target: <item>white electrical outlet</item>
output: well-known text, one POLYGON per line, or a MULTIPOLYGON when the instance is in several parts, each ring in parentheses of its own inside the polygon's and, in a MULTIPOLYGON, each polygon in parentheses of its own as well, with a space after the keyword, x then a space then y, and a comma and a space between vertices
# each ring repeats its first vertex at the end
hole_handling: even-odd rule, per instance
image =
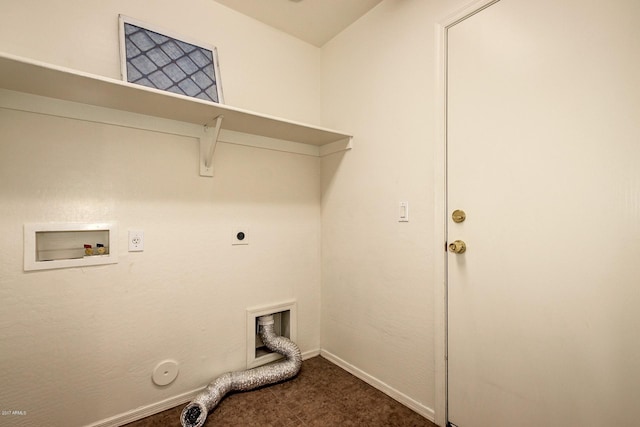
POLYGON ((140 230, 129 230, 128 235, 128 248, 129 252, 139 252, 144 250, 144 232, 140 230))

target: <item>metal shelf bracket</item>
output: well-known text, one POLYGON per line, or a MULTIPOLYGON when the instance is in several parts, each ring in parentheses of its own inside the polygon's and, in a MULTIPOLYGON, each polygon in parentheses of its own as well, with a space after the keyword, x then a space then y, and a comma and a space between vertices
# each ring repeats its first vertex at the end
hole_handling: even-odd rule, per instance
POLYGON ((204 125, 203 134, 200 138, 200 176, 213 177, 213 159, 218 140, 219 135, 223 118, 223 115, 219 115, 210 122, 204 125))

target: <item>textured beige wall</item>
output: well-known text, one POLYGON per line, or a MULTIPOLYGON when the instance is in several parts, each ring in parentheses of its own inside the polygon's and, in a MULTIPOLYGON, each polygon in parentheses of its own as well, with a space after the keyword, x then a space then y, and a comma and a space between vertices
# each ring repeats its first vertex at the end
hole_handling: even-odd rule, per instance
POLYGON ((326 126, 347 129, 356 136, 354 151, 325 157, 322 164, 323 177, 322 236, 322 349, 360 370, 424 415, 432 417, 435 408, 434 309, 434 229, 434 155, 436 148, 436 58, 435 23, 468 1, 390 1, 384 2, 323 47, 323 121, 326 126), (398 223, 399 201, 409 201, 410 223, 398 223))
MULTIPOLYGON (((198 389, 220 373, 245 368, 246 354, 245 308, 296 299, 298 303, 298 342, 303 352, 316 352, 320 346, 320 162, 318 158, 220 143, 216 151, 214 179, 198 176, 198 144, 195 139, 78 120, 0 109, 0 384, 0 410, 25 410, 27 415, 0 419, 17 426, 50 425, 83 426, 198 389), (32 272, 23 272, 23 224, 33 222, 97 222, 116 221, 119 226, 120 263, 113 265, 32 272), (151 381, 152 367, 168 357, 180 362, 180 375, 172 385, 157 388, 151 381), (140 253, 127 253, 126 234, 129 229, 145 230, 145 251, 140 253), (251 243, 247 246, 231 246, 232 227, 237 224, 250 225, 251 243)), ((0 29, 0 51, 118 78, 117 14, 123 13, 218 45, 227 104, 307 122, 318 122, 320 101, 318 97, 320 50, 234 13, 210 0, 186 2, 193 12, 181 12, 184 3, 148 1, 3 1, 3 24, 0 29)))

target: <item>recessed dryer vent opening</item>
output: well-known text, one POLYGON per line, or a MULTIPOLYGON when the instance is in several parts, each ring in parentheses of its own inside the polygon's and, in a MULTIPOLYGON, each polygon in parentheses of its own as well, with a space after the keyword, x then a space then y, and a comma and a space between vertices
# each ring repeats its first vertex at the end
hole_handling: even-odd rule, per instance
POLYGON ((262 342, 258 333, 258 318, 262 316, 272 315, 274 319, 274 327, 276 335, 283 336, 295 342, 297 341, 297 335, 296 302, 292 301, 275 305, 249 309, 247 309, 247 369, 263 365, 283 358, 283 356, 268 349, 262 342))
MULTIPOLYGON (((272 314, 274 321, 274 328, 276 335, 283 336, 291 339, 290 326, 290 320, 291 314, 290 310, 284 311, 272 314)), ((263 356, 274 353, 273 351, 269 350, 263 342, 258 332, 255 336, 255 358, 257 359, 263 356)), ((258 320, 257 317, 255 327, 257 332, 259 329, 258 320)))
POLYGON ((204 427, 208 415, 230 391, 250 391, 264 386, 278 383, 293 378, 299 373, 302 363, 302 355, 297 345, 286 337, 276 335, 274 328, 274 315, 265 315, 259 317, 259 332, 261 339, 269 349, 284 356, 284 360, 266 365, 242 371, 228 372, 216 378, 187 405, 181 413, 180 419, 182 427, 204 427))

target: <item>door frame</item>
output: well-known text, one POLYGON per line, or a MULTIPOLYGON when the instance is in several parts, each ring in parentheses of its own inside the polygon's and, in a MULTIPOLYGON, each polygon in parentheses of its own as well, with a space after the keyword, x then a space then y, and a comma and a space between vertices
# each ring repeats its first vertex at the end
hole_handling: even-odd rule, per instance
POLYGON ((435 404, 434 413, 436 425, 446 426, 448 422, 448 397, 447 372, 448 332, 447 328, 448 306, 447 254, 446 250, 447 228, 447 73, 448 29, 496 3, 501 0, 476 0, 438 21, 435 28, 436 54, 436 143, 434 149, 435 169, 434 184, 434 216, 435 220, 434 241, 435 311, 434 309, 435 323, 434 351, 435 355, 435 404))

